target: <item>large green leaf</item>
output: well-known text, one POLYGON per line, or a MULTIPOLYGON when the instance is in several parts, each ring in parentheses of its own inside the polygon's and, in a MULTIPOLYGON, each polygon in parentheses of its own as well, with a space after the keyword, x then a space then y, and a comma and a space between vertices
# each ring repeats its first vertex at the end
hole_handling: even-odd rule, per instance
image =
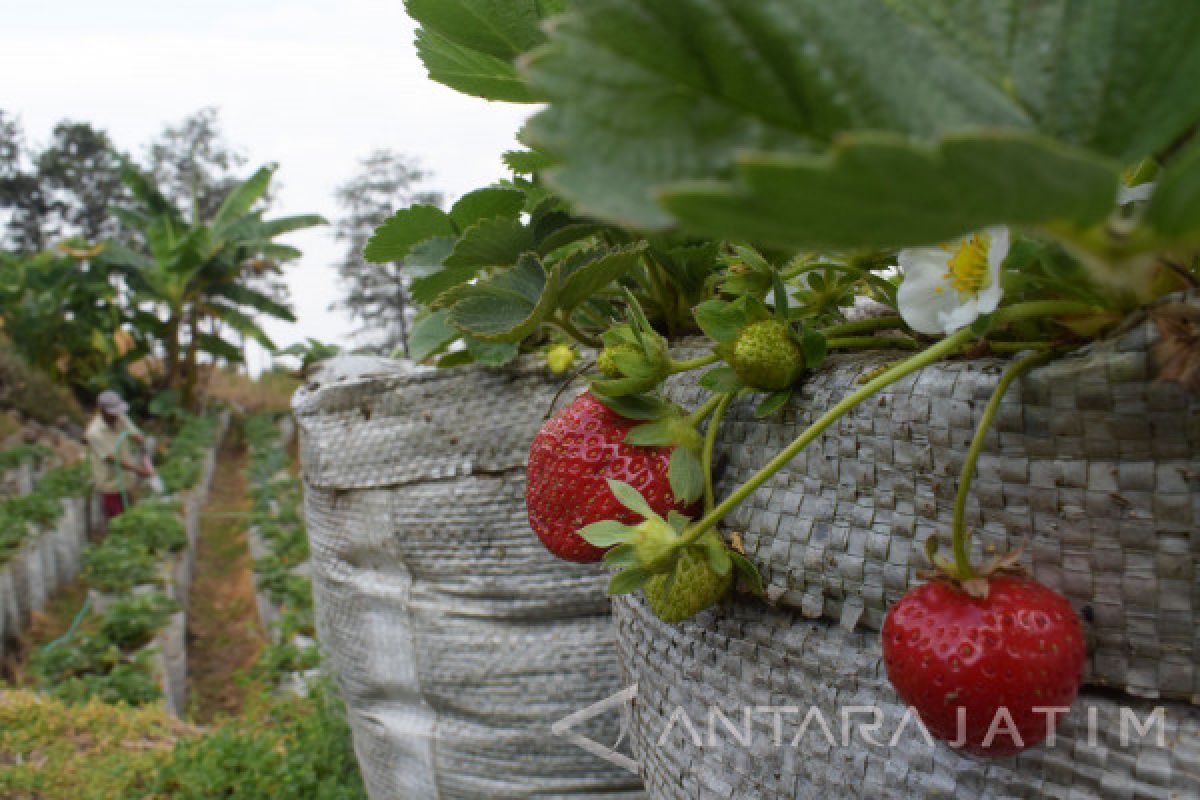
POLYGON ((400 261, 419 243, 430 238, 455 235, 459 232, 448 215, 436 206, 420 204, 399 211, 387 220, 376 230, 366 246, 364 253, 367 260, 374 263, 384 263, 400 261))
POLYGON ((451 268, 515 265, 519 256, 533 247, 532 234, 516 219, 498 217, 479 222, 464 231, 451 254, 444 262, 444 266, 451 268))
POLYGON ((414 301, 420 305, 427 306, 434 304, 438 297, 449 290, 466 283, 475 277, 479 271, 477 267, 461 267, 459 268, 445 268, 413 280, 409 288, 409 292, 414 301))
POLYGON ((1163 235, 1173 237, 1196 236, 1200 231, 1200 145, 1193 145, 1186 153, 1161 174, 1146 213, 1146 221, 1163 235))
POLYGON ((515 58, 546 40, 540 24, 546 15, 561 10, 561 3, 535 0, 405 0, 408 13, 421 24, 417 37, 418 52, 432 79, 464 93, 496 100, 512 102, 531 102, 537 99, 513 65, 515 58))
POLYGON ((739 165, 742 187, 718 183, 686 184, 663 191, 664 206, 685 223, 714 234, 747 238, 772 245, 819 249, 909 246, 944 240, 991 224, 1059 221, 1085 226, 1102 221, 1112 209, 1119 184, 1118 163, 1029 134, 996 132, 948 137, 934 147, 916 146, 899 135, 859 134, 841 139, 828 156, 746 156, 739 165))
MULTIPOLYGON (((552 30, 552 43, 529 59, 531 83, 552 102, 528 127, 523 138, 563 162, 547 176, 580 210, 633 226, 663 227, 673 220, 656 202, 663 187, 694 180, 736 182, 740 160, 752 152, 791 157, 822 152, 843 132, 858 130, 891 131, 924 142, 955 132, 1003 129, 1035 132, 1127 163, 1174 140, 1200 116, 1200 47, 1200 4, 1155 0, 839 0, 591 0, 577 4, 552 30)), ((948 202, 930 214, 953 208, 948 202)))
POLYGON ((449 216, 461 231, 485 219, 497 217, 516 219, 520 214, 525 204, 525 194, 521 190, 491 187, 473 191, 461 197, 450 210, 449 216))
POLYGON ((569 312, 601 289, 621 277, 637 265, 644 249, 644 244, 639 244, 613 250, 603 248, 591 249, 574 253, 561 264, 561 285, 557 302, 560 308, 569 312))
POLYGON ((464 332, 482 341, 516 343, 535 331, 553 310, 557 292, 557 271, 548 275, 540 261, 531 254, 525 254, 515 266, 462 291, 450 311, 449 322, 464 332))
POLYGON ((239 218, 248 212, 266 194, 275 168, 270 166, 260 168, 249 178, 236 186, 225 198, 213 219, 212 226, 219 236, 224 236, 224 229, 236 222, 239 218))
POLYGON ((420 318, 415 322, 409 337, 409 352, 413 360, 420 362, 439 352, 461 336, 461 332, 448 323, 449 310, 440 310, 420 318))

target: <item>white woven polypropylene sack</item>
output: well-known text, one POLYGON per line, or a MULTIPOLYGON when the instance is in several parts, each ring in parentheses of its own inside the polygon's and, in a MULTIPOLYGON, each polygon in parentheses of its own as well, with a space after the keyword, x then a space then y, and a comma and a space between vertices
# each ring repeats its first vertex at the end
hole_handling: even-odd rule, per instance
MULTIPOLYGON (((524 468, 529 446, 560 389, 538 364, 526 360, 508 369, 417 370, 383 359, 343 358, 330 363, 293 401, 300 439, 317 626, 326 665, 335 674, 347 704, 356 752, 373 800, 480 798, 640 798, 638 777, 591 755, 550 732, 553 723, 616 692, 620 681, 604 570, 559 561, 546 552, 528 526, 524 502, 524 468)), ((611 743, 620 737, 616 718, 598 718, 576 730, 595 741, 611 743)))

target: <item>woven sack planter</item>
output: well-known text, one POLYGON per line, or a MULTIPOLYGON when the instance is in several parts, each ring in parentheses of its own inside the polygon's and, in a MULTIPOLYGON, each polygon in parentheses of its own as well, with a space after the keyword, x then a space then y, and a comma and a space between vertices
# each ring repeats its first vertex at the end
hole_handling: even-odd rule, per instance
MULTIPOLYGON (((524 467, 530 444, 559 388, 533 358, 506 369, 416 370, 382 359, 344 358, 331 363, 293 400, 300 440, 317 627, 327 667, 335 674, 347 704, 356 752, 371 796, 376 800, 420 798, 629 798, 642 796, 638 778, 551 734, 551 724, 617 691, 620 677, 603 569, 560 562, 548 554, 528 527, 524 502, 524 467)), ((618 739, 618 719, 604 718, 579 727, 578 732, 603 743, 618 739)))
MULTIPOLYGON (((851 412, 728 517, 727 528, 743 533, 748 556, 761 568, 773 605, 738 603, 679 627, 664 626, 643 610, 640 597, 618 601, 619 641, 628 680, 639 684, 632 743, 653 797, 924 796, 957 789, 960 797, 1037 797, 1077 790, 1073 796, 1200 797, 1200 713, 1191 705, 1200 695, 1200 403, 1177 385, 1154 382, 1151 349, 1158 332, 1151 321, 1133 320, 1123 334, 1035 371, 1010 389, 979 463, 966 519, 976 534, 974 557, 1027 544, 1024 561, 1038 580, 1064 593, 1083 618, 1089 649, 1087 685, 1076 708, 1099 704, 1102 730, 1121 704, 1163 706, 1174 738, 1168 751, 1138 744, 1085 752, 1076 744, 1077 713, 1067 719, 1059 744, 1001 762, 976 761, 940 746, 873 751, 852 745, 813 764, 807 752, 778 754, 770 747, 698 749, 680 739, 655 746, 676 703, 684 703, 691 720, 706 721, 710 701, 730 707, 824 704, 827 716, 846 704, 900 708, 882 667, 877 636, 887 607, 918 581, 926 537, 950 532, 957 477, 976 424, 1006 362, 990 359, 940 364, 907 377, 851 412)), ((718 452, 722 490, 729 491, 762 466, 821 413, 858 386, 858 378, 896 357, 870 354, 835 357, 804 383, 782 416, 756 421, 749 403, 735 403, 722 428, 718 452)), ((703 394, 691 381, 676 379, 668 390, 673 399, 694 408, 703 394)))

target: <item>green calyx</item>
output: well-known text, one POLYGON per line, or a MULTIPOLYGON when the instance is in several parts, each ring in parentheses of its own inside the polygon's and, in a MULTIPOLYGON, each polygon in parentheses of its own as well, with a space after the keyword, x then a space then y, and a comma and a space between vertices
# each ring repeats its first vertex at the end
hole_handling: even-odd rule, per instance
POLYGON ((746 386, 765 391, 780 391, 793 385, 803 373, 806 365, 804 351, 794 332, 788 324, 774 318, 753 323, 744 328, 733 345, 730 357, 730 363, 739 380, 746 386))
POLYGON ((649 391, 657 387, 672 371, 667 342, 662 336, 651 330, 640 330, 628 325, 621 325, 609 330, 604 336, 605 347, 597 358, 597 365, 602 377, 593 379, 592 386, 595 392, 611 397, 621 397, 649 391))
MULTIPOLYGON (((690 618, 721 601, 731 591, 734 580, 734 571, 728 568, 724 574, 719 574, 711 565, 707 547, 690 546, 682 549, 674 560, 673 568, 669 573, 652 575, 642 589, 654 614, 666 623, 677 623, 690 618)), ((718 540, 717 546, 724 547, 718 540)))

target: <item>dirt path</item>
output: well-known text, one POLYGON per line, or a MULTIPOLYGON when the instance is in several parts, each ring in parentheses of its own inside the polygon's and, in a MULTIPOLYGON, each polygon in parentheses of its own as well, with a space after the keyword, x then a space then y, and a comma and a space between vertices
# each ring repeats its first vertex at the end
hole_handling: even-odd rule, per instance
POLYGON ((252 666, 265 642, 256 614, 251 560, 246 537, 247 517, 241 516, 250 510, 244 475, 247 454, 241 438, 235 430, 228 436, 220 454, 208 502, 203 511, 195 579, 192 586, 188 619, 188 667, 190 716, 195 722, 206 723, 219 715, 239 713, 252 688, 238 679, 240 674, 252 666))

